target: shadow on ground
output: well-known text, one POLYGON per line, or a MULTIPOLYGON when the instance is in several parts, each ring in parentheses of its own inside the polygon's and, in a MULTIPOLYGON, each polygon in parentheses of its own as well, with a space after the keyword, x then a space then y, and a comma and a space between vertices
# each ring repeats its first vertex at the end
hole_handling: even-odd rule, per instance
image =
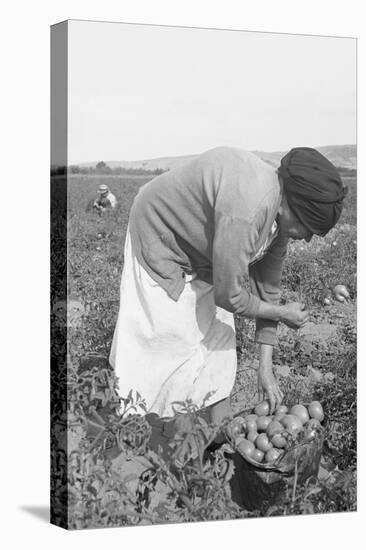
POLYGON ((41 521, 49 523, 50 519, 50 510, 49 506, 20 506, 20 509, 25 512, 41 520, 41 521))

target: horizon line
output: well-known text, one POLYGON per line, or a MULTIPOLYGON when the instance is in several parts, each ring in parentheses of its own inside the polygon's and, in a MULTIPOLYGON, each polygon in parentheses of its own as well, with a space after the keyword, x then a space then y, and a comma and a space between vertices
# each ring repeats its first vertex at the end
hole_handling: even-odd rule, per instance
MULTIPOLYGON (((196 156, 202 153, 182 153, 184 154, 179 154, 161 155, 153 157, 146 158, 126 159, 112 160, 114 159, 104 160, 103 158, 96 160, 87 160, 79 161, 67 162, 67 166, 73 166, 81 164, 90 164, 95 162, 97 163, 102 161, 108 164, 108 162, 145 162, 157 160, 161 159, 185 157, 190 156, 196 156)), ((352 146, 357 147, 357 143, 342 143, 338 144, 331 144, 315 146, 314 148, 317 149, 329 147, 347 147, 352 146)), ((267 153, 271 154, 282 153, 286 150, 291 150, 287 149, 282 150, 278 149, 269 151, 261 149, 248 149, 249 152, 256 153, 260 152, 263 153, 267 153)))

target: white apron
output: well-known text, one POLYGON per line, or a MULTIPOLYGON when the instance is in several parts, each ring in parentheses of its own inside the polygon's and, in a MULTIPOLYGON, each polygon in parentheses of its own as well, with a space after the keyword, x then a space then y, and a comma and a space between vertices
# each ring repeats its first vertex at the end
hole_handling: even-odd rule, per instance
POLYGON ((160 416, 173 416, 172 402, 191 399, 199 408, 210 405, 229 396, 234 384, 237 364, 235 327, 233 314, 215 305, 214 300, 213 286, 196 278, 195 275, 187 275, 184 289, 177 302, 170 298, 164 290, 152 279, 133 254, 129 232, 127 231, 124 254, 124 265, 120 289, 120 308, 109 360, 119 379, 119 390, 121 397, 125 397, 131 389, 139 392, 146 402, 148 411, 156 413, 160 416), (205 402, 205 398, 210 391, 211 395, 205 402))

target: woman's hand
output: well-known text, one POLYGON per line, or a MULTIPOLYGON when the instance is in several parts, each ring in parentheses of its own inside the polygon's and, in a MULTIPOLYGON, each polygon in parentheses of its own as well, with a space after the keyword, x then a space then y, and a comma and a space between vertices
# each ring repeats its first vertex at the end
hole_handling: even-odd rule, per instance
POLYGON ((297 302, 292 302, 285 305, 274 304, 260 301, 259 307, 255 317, 258 318, 269 319, 275 321, 280 321, 284 323, 292 329, 298 329, 304 326, 309 319, 309 312, 304 304, 297 302))
POLYGON ((273 370, 266 370, 258 369, 258 390, 259 398, 261 401, 267 396, 270 406, 270 414, 272 414, 278 407, 281 403, 283 398, 283 394, 279 387, 277 382, 273 374, 273 370))
POLYGON ((258 373, 258 389, 259 399, 262 400, 267 396, 270 406, 270 414, 272 414, 278 407, 281 403, 283 398, 283 394, 273 374, 272 361, 272 346, 265 344, 261 344, 258 373))
POLYGON ((297 302, 293 302, 281 307, 283 309, 280 320, 284 323, 289 327, 293 329, 298 329, 304 326, 309 319, 309 311, 305 309, 305 305, 297 302))

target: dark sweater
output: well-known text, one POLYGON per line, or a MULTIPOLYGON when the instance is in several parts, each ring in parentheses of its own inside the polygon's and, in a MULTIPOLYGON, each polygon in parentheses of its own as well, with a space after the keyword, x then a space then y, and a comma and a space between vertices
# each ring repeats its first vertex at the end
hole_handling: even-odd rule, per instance
MULTIPOLYGON (((276 170, 251 153, 236 148, 220 147, 204 153, 185 165, 160 175, 141 188, 131 209, 129 222, 133 249, 138 260, 148 273, 167 293, 173 300, 178 300, 185 284, 185 274, 195 272, 199 278, 213 285, 216 305, 234 313, 252 317, 257 315, 260 300, 277 303, 279 299, 281 272, 287 243, 276 239, 264 258, 250 266, 257 252, 266 240, 279 209, 281 197, 280 187, 276 170), (245 277, 249 270, 251 292, 245 286, 245 277)), ((273 345, 276 341, 276 323, 262 319, 257 319, 256 341, 273 345)))

